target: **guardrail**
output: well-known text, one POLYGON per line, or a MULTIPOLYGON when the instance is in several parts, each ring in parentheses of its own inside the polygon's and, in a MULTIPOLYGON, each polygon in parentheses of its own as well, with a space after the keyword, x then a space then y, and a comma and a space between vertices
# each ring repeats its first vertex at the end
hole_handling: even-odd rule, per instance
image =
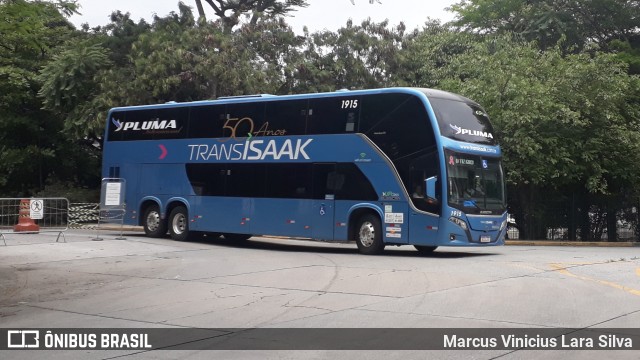
POLYGON ((58 232, 56 242, 59 242, 61 237, 66 242, 64 232, 68 230, 69 226, 69 201, 65 198, 0 198, 0 236, 6 246, 6 237, 11 234, 30 234, 46 232, 58 232))
POLYGON ((71 203, 69 207, 69 227, 73 229, 87 229, 92 230, 97 228, 100 218, 100 203, 71 203))

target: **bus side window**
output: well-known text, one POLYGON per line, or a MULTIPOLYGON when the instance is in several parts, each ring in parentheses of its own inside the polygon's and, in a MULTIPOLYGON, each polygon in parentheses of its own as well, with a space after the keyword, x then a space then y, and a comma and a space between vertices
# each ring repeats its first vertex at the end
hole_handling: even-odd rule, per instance
POLYGON ((332 163, 317 164, 317 163, 313 164, 312 177, 313 195, 313 199, 329 199, 334 198, 335 194, 334 190, 336 179, 335 177, 336 171, 335 172, 336 165, 332 163))
POLYGON ((354 132, 356 127, 356 123, 359 117, 360 107, 359 97, 334 98, 333 97, 312 99, 309 102, 309 107, 306 134, 336 134, 354 132))
POLYGON ((345 176, 344 175, 334 171, 328 174, 327 179, 327 183, 326 187, 327 189, 332 191, 333 194, 337 193, 341 191, 344 185, 345 180, 345 176))

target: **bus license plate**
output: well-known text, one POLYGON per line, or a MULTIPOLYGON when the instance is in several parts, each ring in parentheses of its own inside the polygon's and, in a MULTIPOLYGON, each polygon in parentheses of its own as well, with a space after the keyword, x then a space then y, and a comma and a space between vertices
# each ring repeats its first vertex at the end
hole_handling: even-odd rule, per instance
POLYGON ((480 238, 480 242, 483 243, 489 243, 491 241, 491 237, 489 236, 481 236, 480 238))

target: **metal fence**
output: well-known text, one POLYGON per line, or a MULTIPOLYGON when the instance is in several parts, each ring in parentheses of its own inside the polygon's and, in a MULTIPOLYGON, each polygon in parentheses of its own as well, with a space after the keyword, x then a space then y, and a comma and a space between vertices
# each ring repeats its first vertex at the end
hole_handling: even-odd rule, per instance
POLYGON ((57 242, 62 238, 66 241, 64 238, 64 233, 69 227, 69 201, 65 198, 39 198, 35 199, 11 198, 0 198, 0 237, 6 245, 6 237, 15 234, 29 234, 47 232, 58 233, 57 242))
POLYGON ((98 225, 100 217, 100 208, 99 203, 71 203, 69 209, 69 227, 75 229, 96 229, 98 225))
POLYGON ((592 205, 586 210, 574 207, 555 207, 547 206, 546 208, 529 213, 525 213, 521 217, 510 222, 507 232, 509 239, 578 241, 635 242, 640 241, 640 215, 637 207, 616 210, 613 217, 609 217, 606 210, 592 205))

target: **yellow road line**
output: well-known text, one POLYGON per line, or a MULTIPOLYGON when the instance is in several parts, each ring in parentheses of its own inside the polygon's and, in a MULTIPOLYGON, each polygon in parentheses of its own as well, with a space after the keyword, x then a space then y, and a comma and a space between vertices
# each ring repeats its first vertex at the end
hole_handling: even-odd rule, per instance
MULTIPOLYGON (((572 273, 567 269, 566 265, 560 264, 550 264, 553 269, 557 272, 567 276, 572 277, 583 280, 588 281, 594 282, 599 284, 611 287, 624 291, 637 296, 640 296, 640 290, 628 287, 623 285, 608 281, 577 275, 572 273)), ((640 277, 640 268, 636 269, 636 274, 640 277)))

